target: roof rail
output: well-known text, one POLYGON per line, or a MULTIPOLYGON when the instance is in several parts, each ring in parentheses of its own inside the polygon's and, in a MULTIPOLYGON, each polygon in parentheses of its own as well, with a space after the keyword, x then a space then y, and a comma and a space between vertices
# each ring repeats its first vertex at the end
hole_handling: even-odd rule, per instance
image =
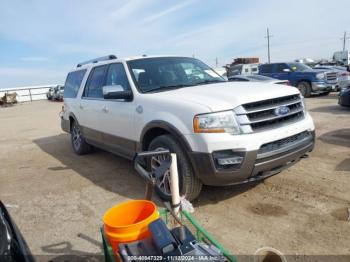
POLYGON ((87 64, 93 63, 97 63, 102 61, 106 61, 114 59, 116 59, 118 58, 114 55, 108 55, 106 56, 105 56, 93 59, 77 64, 77 67, 80 67, 87 64))

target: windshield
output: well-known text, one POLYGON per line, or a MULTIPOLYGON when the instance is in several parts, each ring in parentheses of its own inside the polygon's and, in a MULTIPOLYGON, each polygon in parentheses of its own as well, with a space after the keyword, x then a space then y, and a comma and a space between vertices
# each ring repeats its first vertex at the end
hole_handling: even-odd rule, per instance
POLYGON ((288 64, 291 70, 294 71, 308 71, 312 70, 312 68, 304 64, 300 63, 290 63, 288 64))
POLYGON ((220 76, 208 66, 202 62, 194 58, 178 57, 162 57, 160 58, 148 58, 133 60, 128 62, 128 65, 135 81, 141 92, 149 92, 156 91, 156 92, 179 88, 203 84, 222 82, 227 81, 220 76))

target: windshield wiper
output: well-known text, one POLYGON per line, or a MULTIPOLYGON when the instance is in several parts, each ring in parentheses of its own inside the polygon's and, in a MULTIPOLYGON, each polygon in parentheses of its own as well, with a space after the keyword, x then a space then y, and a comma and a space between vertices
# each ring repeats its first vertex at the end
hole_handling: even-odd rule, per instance
POLYGON ((194 85, 200 85, 213 83, 217 83, 226 82, 223 80, 206 80, 198 82, 194 85))
POLYGON ((195 86, 191 84, 178 84, 180 85, 176 85, 160 86, 144 91, 144 93, 146 93, 154 91, 165 91, 169 90, 182 88, 184 87, 195 86))

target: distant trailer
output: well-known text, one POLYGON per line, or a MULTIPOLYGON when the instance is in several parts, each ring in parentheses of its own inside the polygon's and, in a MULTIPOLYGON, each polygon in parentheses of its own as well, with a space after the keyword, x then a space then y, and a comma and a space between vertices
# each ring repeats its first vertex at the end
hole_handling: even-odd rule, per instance
POLYGON ((348 50, 344 50, 346 51, 339 51, 334 53, 333 56, 333 61, 341 65, 346 66, 350 65, 350 51, 348 50))
POLYGON ((50 88, 58 86, 56 85, 42 85, 40 86, 32 86, 24 87, 4 88, 0 88, 0 97, 3 97, 5 93, 12 93, 16 92, 17 94, 17 98, 16 98, 18 102, 26 102, 38 100, 42 100, 47 99, 46 93, 47 93, 50 88))

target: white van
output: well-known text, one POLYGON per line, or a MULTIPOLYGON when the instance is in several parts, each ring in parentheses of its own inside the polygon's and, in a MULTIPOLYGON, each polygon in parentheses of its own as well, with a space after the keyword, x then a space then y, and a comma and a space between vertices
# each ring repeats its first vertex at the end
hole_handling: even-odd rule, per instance
POLYGON ((258 74, 259 64, 257 63, 253 63, 255 64, 238 64, 231 66, 228 70, 228 74, 227 72, 228 77, 236 75, 247 75, 258 74))

